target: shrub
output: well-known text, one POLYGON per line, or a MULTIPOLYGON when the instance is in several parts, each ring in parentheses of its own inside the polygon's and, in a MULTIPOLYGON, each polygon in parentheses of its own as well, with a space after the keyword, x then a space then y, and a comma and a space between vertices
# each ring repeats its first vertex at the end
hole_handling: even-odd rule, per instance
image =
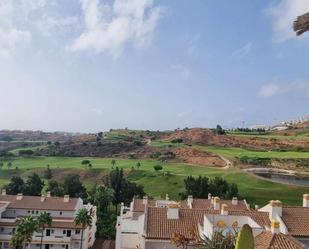
POLYGON ((34 154, 34 152, 32 150, 28 149, 26 150, 19 150, 18 154, 21 156, 29 156, 34 154))
POLYGON ((237 238, 236 245, 235 249, 254 249, 254 239, 251 227, 247 224, 245 224, 241 229, 240 233, 239 233, 237 238))
POLYGON ((156 172, 157 172, 163 169, 162 165, 154 165, 153 167, 156 172))

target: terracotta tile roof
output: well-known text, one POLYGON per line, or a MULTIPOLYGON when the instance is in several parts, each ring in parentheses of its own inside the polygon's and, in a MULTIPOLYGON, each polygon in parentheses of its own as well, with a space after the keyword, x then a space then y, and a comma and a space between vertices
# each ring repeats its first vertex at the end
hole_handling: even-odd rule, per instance
MULTIPOLYGON (((242 200, 238 200, 238 204, 237 205, 233 205, 231 200, 220 200, 220 205, 225 204, 228 206, 228 210, 248 210, 248 209, 244 201, 242 200)), ((208 209, 212 207, 211 200, 207 199, 193 199, 192 208, 199 209, 208 209)), ((186 199, 181 202, 181 207, 186 208, 188 208, 189 207, 186 199)))
POLYGON ((289 232, 292 236, 309 236, 309 208, 303 207, 298 207, 286 206, 288 207, 283 207, 282 214, 282 219, 287 227, 289 232))
POLYGON ((307 247, 289 235, 285 235, 281 233, 277 234, 273 234, 273 233, 269 231, 267 232, 265 231, 255 237, 255 244, 254 248, 257 249, 304 249, 307 247))
POLYGON ((248 216, 253 220, 260 226, 263 228, 268 227, 270 227, 271 223, 268 212, 265 212, 250 210, 246 211, 230 211, 229 214, 235 215, 248 216))
MULTIPOLYGON (((134 199, 133 202, 133 212, 144 212, 145 210, 145 205, 143 204, 143 200, 141 199, 134 199)), ((155 207, 156 203, 156 201, 151 199, 148 199, 147 204, 148 207, 155 207)))
MULTIPOLYGON (((147 209, 147 238, 158 239, 170 239, 173 232, 179 233, 186 236, 186 238, 192 239, 191 230, 197 228, 199 224, 203 225, 204 215, 207 214, 218 214, 221 212, 219 210, 207 209, 209 210, 195 209, 189 209, 179 208, 179 219, 167 219, 167 208, 149 207, 147 209)), ((248 216, 251 218, 259 225, 263 228, 266 226, 270 226, 269 216, 267 212, 259 212, 251 210, 243 211, 229 211, 229 214, 239 216, 248 216)))
POLYGON ((68 202, 64 202, 62 197, 46 197, 44 201, 42 203, 41 201, 41 197, 39 196, 24 196, 23 195, 22 200, 17 200, 15 195, 0 195, 0 201, 3 201, 10 202, 8 208, 20 209, 49 210, 74 211, 79 199, 80 198, 70 198, 68 202))
POLYGON ((203 224, 204 210, 184 209, 179 209, 179 219, 167 219, 167 208, 163 208, 147 207, 147 226, 146 237, 153 239, 170 239, 173 233, 178 233, 184 236, 189 239, 193 239, 192 235, 192 231, 195 231, 198 224, 203 224))
MULTIPOLYGON (((206 199, 193 199, 192 209, 211 209, 212 205, 210 200, 206 199)), ((238 200, 238 205, 232 205, 232 201, 230 200, 220 200, 221 205, 222 204, 226 204, 228 206, 228 210, 248 210, 247 206, 243 200, 238 200)), ((133 207, 133 211, 136 212, 144 212, 145 208, 145 206, 142 199, 134 199, 133 207)), ((156 205, 156 200, 148 199, 147 206, 150 207, 155 207, 156 205)), ((188 203, 187 205, 187 200, 184 200, 180 202, 180 204, 181 208, 185 208, 185 209, 189 208, 188 203)))

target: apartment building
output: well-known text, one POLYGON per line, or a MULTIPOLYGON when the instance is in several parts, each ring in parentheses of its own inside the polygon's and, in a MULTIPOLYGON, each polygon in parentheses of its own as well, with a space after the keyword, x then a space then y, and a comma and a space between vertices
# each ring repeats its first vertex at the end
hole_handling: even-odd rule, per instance
MULTIPOLYGON (((92 224, 84 230, 83 248, 85 249, 90 248, 93 244, 95 239, 96 225, 96 207, 89 204, 84 204, 81 198, 71 198, 67 195, 63 197, 52 197, 49 192, 46 196, 23 196, 22 194, 14 195, 7 195, 4 189, 0 197, 0 249, 8 249, 11 238, 15 231, 19 218, 31 215, 32 216, 37 216, 42 212, 50 213, 52 217, 52 226, 45 228, 43 239, 43 249, 79 249, 82 227, 75 224, 74 219, 78 211, 83 208, 86 208, 92 216, 92 224)), ((40 246, 41 236, 41 232, 34 232, 31 244, 28 245, 28 249, 38 249, 40 246)))
POLYGON ((135 248, 146 249, 175 249, 178 247, 171 242, 172 238, 176 234, 183 236, 188 242, 188 248, 195 248, 200 243, 202 238, 211 238, 212 234, 217 231, 221 231, 225 234, 237 233, 245 223, 250 225, 253 231, 255 238, 255 248, 260 249, 276 248, 289 249, 294 249, 307 248, 309 239, 309 195, 304 195, 304 201, 303 206, 297 207, 282 206, 281 201, 272 201, 267 205, 259 210, 251 209, 245 200, 238 200, 236 197, 231 200, 221 200, 217 197, 213 198, 210 194, 208 199, 195 199, 190 195, 187 200, 179 202, 168 200, 151 200, 146 197, 142 199, 134 199, 128 207, 122 206, 120 215, 117 220, 116 249, 131 249, 135 248))

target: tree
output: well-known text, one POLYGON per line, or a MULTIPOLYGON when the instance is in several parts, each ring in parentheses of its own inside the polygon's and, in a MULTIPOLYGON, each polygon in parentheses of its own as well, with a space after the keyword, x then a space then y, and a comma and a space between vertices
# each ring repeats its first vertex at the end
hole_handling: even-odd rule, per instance
POLYGON ((126 178, 122 183, 122 191, 121 202, 127 204, 131 202, 133 197, 136 196, 140 198, 142 198, 144 195, 145 197, 144 187, 141 185, 137 185, 136 183, 128 181, 126 178))
POLYGON ((25 184, 23 193, 26 195, 39 196, 41 195, 42 190, 44 186, 44 181, 42 180, 41 179, 38 174, 35 173, 30 176, 28 176, 28 178, 25 184))
POLYGON ((9 170, 12 166, 12 163, 10 162, 7 163, 7 167, 9 170))
POLYGON ((27 149, 23 150, 19 150, 18 152, 19 156, 30 156, 34 154, 34 151, 30 149, 27 149))
POLYGON ((226 133, 225 132, 222 127, 218 124, 216 127, 216 132, 218 135, 222 135, 226 133))
POLYGON ((88 166, 86 165, 90 164, 90 160, 86 159, 84 159, 85 160, 82 160, 81 164, 84 166, 88 166))
POLYGON ((44 235, 45 227, 46 226, 50 227, 52 223, 52 218, 50 214, 51 213, 44 212, 43 213, 39 213, 41 214, 37 217, 37 224, 38 226, 41 230, 41 234, 40 249, 42 249, 43 239, 44 235))
POLYGON ((87 209, 83 208, 79 210, 75 218, 75 224, 77 225, 81 225, 82 227, 81 236, 80 245, 80 249, 82 249, 83 243, 83 235, 85 228, 91 225, 92 223, 92 218, 87 209))
POLYGON ((112 168, 114 168, 116 164, 116 160, 113 159, 111 160, 112 168))
POLYGON ((64 194, 64 190, 63 186, 60 185, 57 181, 53 180, 49 181, 48 184, 47 191, 50 191, 51 195, 54 196, 63 196, 64 194))
POLYGON ((157 172, 163 169, 162 165, 154 165, 153 167, 156 172, 157 172))
POLYGON ((10 181, 9 184, 7 184, 5 188, 7 193, 8 194, 13 195, 17 195, 19 193, 23 193, 24 188, 24 184, 25 184, 22 178, 18 176, 13 176, 10 181))
POLYGON ((247 224, 245 224, 241 229, 241 230, 238 235, 236 242, 236 244, 235 249, 254 249, 254 239, 251 227, 247 224))
POLYGON ((200 176, 196 178, 189 176, 184 180, 185 188, 186 192, 182 194, 183 198, 185 198, 189 195, 192 195, 197 198, 206 198, 208 197, 208 193, 210 193, 214 196, 218 196, 218 197, 226 199, 230 199, 234 197, 239 197, 238 188, 237 184, 231 183, 233 184, 230 184, 224 179, 220 177, 210 178, 204 176, 204 177, 200 176))
POLYGON ((1 170, 4 165, 3 162, 0 162, 0 168, 1 170))
POLYGON ((136 166, 138 170, 141 166, 141 163, 139 162, 138 163, 137 161, 136 166))
POLYGON ((11 243, 15 248, 25 248, 25 247, 27 243, 31 243, 32 239, 33 232, 36 230, 37 230, 37 223, 33 217, 29 216, 21 218, 21 219, 17 225, 15 234, 12 236, 11 243))
POLYGON ((46 170, 44 172, 44 178, 49 180, 50 179, 51 179, 53 175, 52 174, 52 169, 51 171, 50 166, 48 163, 46 170))
POLYGON ((117 166, 116 169, 111 171, 109 175, 109 183, 108 181, 109 187, 110 187, 114 190, 114 194, 113 203, 116 207, 116 213, 117 211, 117 204, 120 204, 122 201, 122 183, 124 178, 123 173, 123 169, 119 169, 117 166))
POLYGON ((86 198, 87 196, 86 188, 83 185, 80 180, 80 176, 76 174, 72 174, 74 175, 69 175, 65 177, 64 184, 63 183, 64 193, 72 197, 77 197, 86 198))
POLYGON ((116 210, 116 214, 117 212, 117 205, 123 202, 126 204, 130 203, 133 197, 137 195, 137 196, 141 197, 145 194, 142 186, 131 182, 126 179, 123 174, 123 169, 119 169, 117 166, 116 169, 111 171, 108 178, 107 184, 114 192, 113 200, 112 202, 114 206, 115 204, 116 210))
POLYGON ((90 202, 97 206, 98 213, 104 214, 102 213, 107 213, 107 209, 111 202, 112 202, 114 194, 114 191, 110 188, 103 186, 94 186, 94 187, 89 196, 90 196, 91 200, 90 202))

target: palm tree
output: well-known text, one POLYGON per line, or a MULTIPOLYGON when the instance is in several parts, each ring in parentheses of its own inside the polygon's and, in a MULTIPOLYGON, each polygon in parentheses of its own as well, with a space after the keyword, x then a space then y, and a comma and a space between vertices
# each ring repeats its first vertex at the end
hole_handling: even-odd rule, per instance
POLYGON ((83 208, 79 210, 75 218, 75 223, 76 225, 80 225, 82 226, 81 237, 80 245, 80 249, 82 249, 83 235, 85 228, 91 225, 92 223, 92 218, 87 209, 85 208, 83 208))
POLYGON ((32 240, 32 236, 34 231, 37 230, 37 223, 35 219, 33 217, 29 216, 21 219, 18 225, 17 225, 15 234, 12 236, 11 243, 15 248, 25 248, 26 244, 31 242, 32 240))
POLYGON ((40 249, 42 249, 43 240, 45 228, 45 224, 46 225, 49 227, 51 226, 52 222, 52 218, 50 214, 51 213, 43 212, 37 217, 37 223, 39 227, 40 227, 42 231, 41 232, 41 236, 40 249))

